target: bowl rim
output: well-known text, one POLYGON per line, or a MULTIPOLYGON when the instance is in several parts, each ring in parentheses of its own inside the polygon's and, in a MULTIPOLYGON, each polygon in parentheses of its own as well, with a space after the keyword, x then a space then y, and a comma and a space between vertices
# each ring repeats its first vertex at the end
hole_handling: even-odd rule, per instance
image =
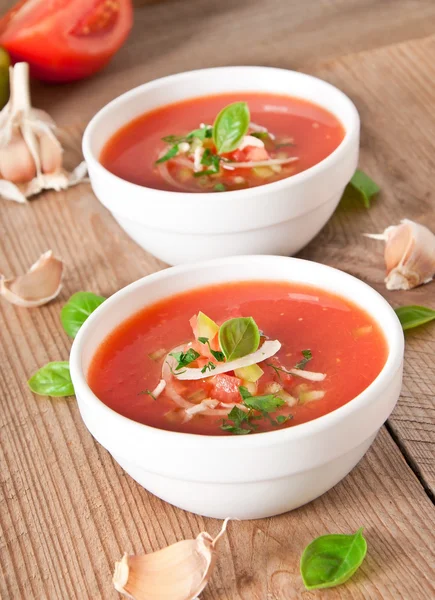
MULTIPOLYGON (((360 125, 359 113, 351 99, 337 87, 326 81, 312 75, 293 70, 274 67, 233 65, 234 66, 215 67, 186 71, 158 78, 135 87, 125 92, 112 100, 104 106, 92 117, 83 134, 82 149, 85 160, 98 174, 119 185, 127 185, 130 190, 134 190, 144 195, 143 201, 151 200, 148 196, 149 191, 169 202, 179 202, 182 195, 184 199, 195 200, 200 203, 206 198, 210 201, 213 195, 218 196, 220 202, 233 202, 236 197, 246 198, 250 196, 278 191, 283 188, 294 187, 317 175, 322 173, 339 160, 345 158, 348 149, 359 135, 360 125), (173 191, 163 190, 140 185, 130 182, 116 175, 103 166, 99 158, 92 150, 92 140, 96 129, 102 120, 108 117, 111 113, 119 110, 122 104, 137 96, 151 92, 163 85, 179 82, 192 77, 200 77, 206 73, 212 72, 217 75, 224 72, 230 72, 237 70, 245 70, 249 72, 260 71, 274 72, 284 77, 295 77, 303 81, 313 81, 329 89, 346 103, 349 109, 352 121, 350 126, 345 128, 339 115, 322 105, 321 98, 316 102, 319 106, 332 113, 342 124, 345 134, 341 142, 331 153, 318 163, 301 172, 277 181, 239 190, 231 190, 219 193, 173 191)), ((158 104, 155 108, 162 107, 172 103, 167 102, 162 104, 158 104)), ((112 133, 105 141, 103 145, 107 143, 114 134, 112 133)), ((129 123, 133 118, 126 121, 118 130, 129 123)), ((193 93, 188 98, 200 97, 193 93)), ((153 196, 153 202, 159 199, 153 196)), ((304 96, 290 96, 297 98, 304 96)), ((275 93, 271 91, 266 93, 275 93)))
MULTIPOLYGON (((148 275, 122 288, 111 296, 93 312, 82 326, 73 342, 70 357, 70 370, 77 397, 81 397, 78 403, 85 402, 94 406, 103 415, 112 420, 117 419, 119 425, 152 441, 159 439, 159 443, 174 443, 179 447, 184 441, 189 448, 200 449, 238 448, 245 450, 250 448, 279 445, 315 435, 335 425, 377 398, 395 377, 402 366, 404 350, 404 336, 401 324, 393 309, 384 297, 373 288, 361 280, 345 272, 330 266, 298 258, 267 255, 247 255, 221 258, 167 268, 148 275), (131 293, 143 286, 153 285, 155 281, 172 277, 189 271, 245 261, 280 262, 296 262, 309 263, 322 270, 337 273, 356 288, 368 288, 374 300, 386 309, 390 316, 381 322, 372 311, 362 307, 375 321, 381 329, 388 346, 387 360, 377 377, 359 394, 342 406, 320 417, 291 427, 245 436, 217 436, 196 434, 159 429, 133 420, 118 413, 101 401, 89 387, 81 362, 82 349, 86 344, 88 333, 94 322, 109 307, 121 301, 131 293)), ((203 285, 187 287, 185 291, 214 284, 211 282, 203 285)), ((360 306, 358 299, 343 296, 360 306)), ((113 326, 107 329, 106 337, 117 327, 113 326)), ((381 424, 374 424, 374 429, 378 429, 381 424)), ((285 281, 278 277, 272 281, 285 281)), ((125 320, 135 313, 125 316, 125 320)))

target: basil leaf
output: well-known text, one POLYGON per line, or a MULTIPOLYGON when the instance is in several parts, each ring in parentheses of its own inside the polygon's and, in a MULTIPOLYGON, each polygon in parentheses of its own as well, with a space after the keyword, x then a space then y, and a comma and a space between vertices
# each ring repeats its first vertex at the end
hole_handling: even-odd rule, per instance
POLYGON ((216 367, 213 362, 210 361, 201 369, 201 373, 205 373, 207 370, 211 371, 215 369, 216 367))
POLYGON ((297 363, 294 367, 296 369, 304 369, 306 364, 312 359, 312 354, 311 350, 307 349, 308 350, 302 350, 303 359, 297 363))
POLYGON ((178 144, 176 144, 170 148, 167 153, 156 161, 155 164, 160 164, 169 160, 177 155, 179 149, 178 144))
POLYGON ((435 319, 435 310, 428 307, 413 305, 397 307, 395 311, 402 325, 403 330, 411 329, 427 323, 435 319))
POLYGON ((36 372, 28 381, 28 385, 32 392, 39 395, 46 395, 54 397, 58 397, 73 396, 75 393, 70 374, 69 365, 69 361, 62 361, 60 362, 50 362, 36 372))
POLYGON ((182 352, 175 352, 168 354, 176 359, 179 362, 175 368, 175 372, 193 362, 198 358, 199 358, 200 354, 191 347, 186 353, 182 352))
POLYGON ((321 536, 309 544, 305 549, 301 557, 300 568, 303 581, 305 586, 308 590, 335 587, 345 582, 352 576, 362 563, 365 557, 367 549, 367 544, 360 528, 354 535, 333 534, 321 536))
POLYGON ((213 126, 213 141, 219 154, 230 152, 236 149, 238 145, 247 132, 249 127, 250 118, 250 114, 248 106, 246 102, 236 102, 225 107, 217 116, 213 126))
POLYGON ((373 197, 380 191, 380 187, 366 174, 360 170, 356 170, 356 171, 351 180, 349 186, 358 192, 362 200, 365 207, 370 209, 370 202, 373 197))
POLYGON ((77 292, 71 296, 68 302, 62 308, 60 316, 63 328, 68 335, 74 338, 83 324, 90 315, 97 308, 105 301, 104 297, 96 295, 90 292, 77 292))
POLYGON ((252 317, 243 317, 241 318, 234 318, 227 321, 222 324, 219 330, 219 344, 228 362, 252 353, 258 349, 260 341, 260 337, 259 330, 257 325, 252 317))

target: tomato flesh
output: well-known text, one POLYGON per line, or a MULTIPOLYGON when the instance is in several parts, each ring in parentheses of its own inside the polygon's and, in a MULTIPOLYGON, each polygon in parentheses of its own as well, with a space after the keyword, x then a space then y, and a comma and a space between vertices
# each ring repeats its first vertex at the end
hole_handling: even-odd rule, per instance
POLYGON ((22 0, 0 20, 0 43, 10 54, 13 62, 25 61, 29 63, 32 75, 45 81, 56 82, 73 81, 93 74, 105 66, 127 38, 132 25, 132 7, 131 0, 53 0, 49 3, 45 0, 22 0))

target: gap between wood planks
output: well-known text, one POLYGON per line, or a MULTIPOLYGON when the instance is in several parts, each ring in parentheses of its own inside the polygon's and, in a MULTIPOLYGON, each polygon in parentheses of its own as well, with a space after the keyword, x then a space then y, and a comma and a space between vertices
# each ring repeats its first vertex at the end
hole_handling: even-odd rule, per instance
POLYGON ((435 505, 435 495, 428 484, 426 482, 417 463, 406 449, 404 444, 388 420, 385 423, 385 427, 391 438, 398 448, 408 466, 412 471, 421 485, 425 493, 431 502, 435 505))

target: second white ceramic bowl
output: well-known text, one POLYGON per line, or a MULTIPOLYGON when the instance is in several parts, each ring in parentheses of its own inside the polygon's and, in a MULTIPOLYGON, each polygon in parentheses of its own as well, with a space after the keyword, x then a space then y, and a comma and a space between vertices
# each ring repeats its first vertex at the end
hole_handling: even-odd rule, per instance
POLYGON ((264 67, 223 67, 188 72, 163 78, 147 83, 124 94, 107 105, 89 123, 83 138, 83 150, 95 194, 110 211, 124 230, 143 248, 169 264, 177 264, 196 261, 199 256, 203 259, 242 254, 265 254, 292 255, 308 243, 323 227, 335 209, 346 186, 356 169, 358 160, 360 123, 356 107, 344 93, 326 82, 308 75, 288 70, 264 67), (193 97, 238 91, 265 92, 294 96, 317 103, 335 115, 344 126, 346 133, 342 142, 334 152, 318 164, 303 172, 279 181, 250 189, 213 194, 170 192, 143 187, 121 179, 104 168, 99 161, 101 150, 110 137, 121 127, 136 117, 159 106, 193 97))
POLYGON ((270 256, 227 258, 165 270, 146 277, 126 287, 104 302, 84 324, 74 341, 70 359, 71 374, 81 415, 88 429, 126 471, 145 488, 170 503, 198 514, 220 518, 230 517, 249 519, 271 516, 296 508, 321 495, 341 480, 362 458, 397 402, 401 387, 404 344, 402 328, 395 313, 383 297, 367 285, 351 276, 332 268, 304 260, 270 256), (133 421, 120 415, 101 402, 92 392, 86 381, 87 370, 97 348, 114 328, 143 307, 173 294, 201 286, 217 283, 258 279, 306 283, 336 293, 364 308, 381 327, 388 345, 388 358, 381 372, 368 388, 344 406, 315 420, 283 430, 245 436, 204 436, 160 430, 133 421))

